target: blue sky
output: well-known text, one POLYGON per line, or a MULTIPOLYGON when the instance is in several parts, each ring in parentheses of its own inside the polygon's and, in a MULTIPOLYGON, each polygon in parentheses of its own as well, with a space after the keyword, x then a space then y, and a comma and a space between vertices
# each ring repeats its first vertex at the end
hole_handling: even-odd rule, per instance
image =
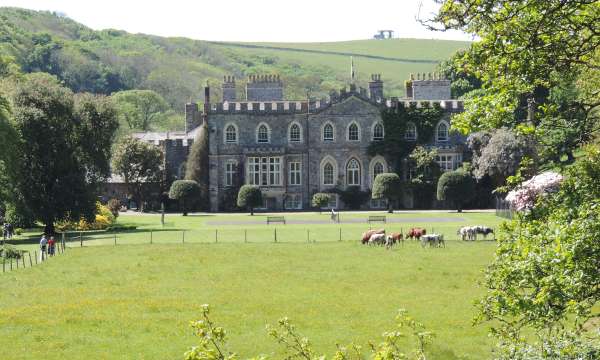
POLYGON ((471 40, 467 35, 456 32, 451 33, 429 32, 416 21, 417 16, 426 17, 437 9, 433 0, 379 0, 375 1, 339 0, 208 0, 159 0, 104 0, 100 1, 70 0, 0 0, 0 6, 15 6, 38 10, 48 10, 64 12, 69 17, 94 29, 114 28, 129 31, 165 36, 181 36, 197 39, 231 41, 275 41, 279 42, 330 41, 350 40, 371 38, 377 29, 393 29, 397 37, 471 40))

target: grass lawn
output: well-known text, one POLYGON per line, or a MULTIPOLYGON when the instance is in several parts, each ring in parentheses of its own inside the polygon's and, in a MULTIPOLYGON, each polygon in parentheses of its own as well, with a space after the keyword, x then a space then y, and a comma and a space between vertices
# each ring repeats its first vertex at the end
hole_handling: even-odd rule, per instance
MULTIPOLYGON (((198 306, 205 303, 213 305, 213 317, 229 331, 231 349, 245 356, 263 353, 278 356, 279 347, 266 334, 264 326, 283 316, 289 316, 320 352, 333 353, 335 343, 364 342, 370 339, 378 340, 383 331, 393 329, 396 309, 403 308, 437 334, 430 351, 433 359, 479 359, 489 356, 491 345, 484 326, 472 327, 473 301, 484 292, 477 283, 486 264, 490 262, 495 247, 493 242, 474 242, 449 241, 445 249, 424 249, 412 241, 389 252, 383 248, 362 246, 356 241, 337 241, 340 225, 276 225, 280 237, 276 245, 269 237, 274 228, 263 225, 236 225, 212 227, 208 223, 216 221, 253 221, 265 215, 239 215, 191 216, 168 215, 164 231, 156 215, 120 215, 119 222, 138 225, 138 231, 119 235, 119 244, 143 244, 147 245, 90 246, 110 243, 108 239, 85 240, 83 249, 71 242, 72 249, 40 266, 17 270, 0 276, 0 358, 21 359, 87 359, 94 358, 127 359, 177 359, 194 341, 187 322, 198 318, 198 306), (254 234, 246 245, 239 236, 245 229, 254 234), (219 244, 201 234, 211 234, 219 228, 219 244), (146 242, 149 229, 154 229, 152 246, 146 242), (314 242, 307 243, 305 234, 307 227, 311 232, 314 242), (184 231, 186 236, 184 245, 174 236, 184 231)), ((496 225, 501 221, 490 213, 395 213, 392 218, 405 219, 447 218, 456 221, 432 223, 387 223, 388 230, 422 225, 450 235, 460 226, 475 224, 496 225)), ((341 224, 344 240, 355 240, 368 224, 341 224)), ((286 215, 286 219, 323 219, 329 215, 301 213, 286 215)), ((366 218, 368 214, 342 213, 342 217, 366 218)))

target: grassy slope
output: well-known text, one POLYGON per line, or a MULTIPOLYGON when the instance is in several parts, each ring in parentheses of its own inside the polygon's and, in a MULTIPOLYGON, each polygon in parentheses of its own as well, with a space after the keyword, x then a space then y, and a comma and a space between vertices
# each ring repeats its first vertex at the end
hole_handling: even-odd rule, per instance
MULTIPOLYGON (((135 88, 149 88, 155 90, 165 97, 176 111, 181 111, 183 102, 197 97, 203 84, 209 79, 213 85, 220 84, 222 74, 234 74, 238 76, 259 73, 280 73, 287 83, 286 94, 288 98, 304 97, 307 89, 311 88, 314 95, 320 96, 347 83, 349 76, 349 57, 344 55, 329 55, 270 49, 251 49, 228 45, 221 45, 182 38, 166 38, 114 31, 94 31, 69 19, 61 18, 46 12, 36 12, 11 8, 0 8, 0 15, 5 23, 0 29, 0 47, 16 56, 26 56, 29 52, 31 34, 38 32, 48 32, 64 41, 62 53, 66 59, 74 59, 73 65, 67 61, 67 70, 71 72, 98 62, 110 67, 123 76, 126 83, 135 88)), ((328 43, 262 43, 258 45, 326 51, 347 52, 397 58, 429 60, 427 63, 404 62, 359 58, 355 59, 360 85, 365 86, 371 73, 381 73, 385 81, 388 96, 404 96, 403 83, 410 73, 433 71, 436 65, 430 62, 443 60, 457 50, 467 46, 467 42, 433 40, 396 39, 383 41, 368 40, 328 43)))
POLYGON ((471 301, 483 292, 476 285, 481 269, 490 261, 494 243, 453 243, 445 249, 423 249, 414 243, 391 251, 346 242, 311 244, 279 244, 157 245, 105 247, 88 247, 70 250, 69 254, 55 258, 42 266, 17 271, 3 277, 0 286, 0 349, 12 359, 79 359, 100 358, 123 359, 152 359, 179 358, 184 350, 195 342, 186 324, 198 316, 197 306, 206 302, 215 306, 214 318, 229 330, 231 347, 245 356, 275 352, 279 349, 266 335, 264 325, 286 315, 295 320, 303 334, 311 338, 319 351, 332 353, 336 342, 377 340, 382 331, 393 328, 393 318, 398 307, 405 308, 437 334, 431 350, 433 359, 480 359, 489 353, 490 344, 483 326, 472 327, 471 322, 474 311, 471 301))

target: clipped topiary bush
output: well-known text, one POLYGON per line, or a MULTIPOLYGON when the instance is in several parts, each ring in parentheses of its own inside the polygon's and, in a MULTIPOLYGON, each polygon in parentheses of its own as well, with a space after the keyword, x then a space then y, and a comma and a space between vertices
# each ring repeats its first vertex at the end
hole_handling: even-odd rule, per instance
POLYGON ((461 169, 459 170, 443 173, 438 182, 437 193, 437 200, 447 200, 454 203, 458 212, 462 212, 462 205, 472 199, 475 193, 475 182, 472 176, 468 173, 461 169))
POLYGON ((177 180, 172 183, 169 193, 169 198, 180 202, 180 206, 183 212, 183 216, 187 216, 188 212, 194 208, 197 204, 201 196, 201 190, 199 185, 196 181, 192 180, 177 180))
POLYGON ((393 173, 382 173, 377 175, 374 181, 371 195, 373 199, 386 199, 388 203, 388 212, 391 213, 393 212, 393 204, 396 199, 400 196, 401 190, 401 179, 397 174, 393 173))
POLYGON ((315 193, 312 198, 312 206, 318 208, 320 213, 321 213, 321 208, 327 206, 330 200, 330 194, 324 193, 315 193))
POLYGON ((243 185, 238 192, 237 205, 242 208, 248 208, 253 216, 254 214, 254 208, 262 204, 262 193, 259 187, 254 185, 243 185))

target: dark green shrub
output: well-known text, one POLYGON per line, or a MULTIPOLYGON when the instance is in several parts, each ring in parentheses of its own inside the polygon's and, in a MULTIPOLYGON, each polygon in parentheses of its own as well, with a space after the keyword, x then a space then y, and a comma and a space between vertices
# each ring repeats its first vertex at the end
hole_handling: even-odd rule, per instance
POLYGON ((384 198, 387 199, 388 205, 388 210, 391 214, 393 211, 393 202, 400 196, 401 192, 401 182, 400 178, 397 174, 393 173, 383 173, 378 175, 377 175, 373 184, 372 195, 372 199, 380 199, 384 198))
POLYGON ((13 205, 15 204, 8 204, 6 209, 5 220, 10 223, 15 227, 24 228, 30 228, 34 226, 35 220, 32 213, 22 204, 13 205))
POLYGON ((458 170, 444 173, 440 178, 438 182, 437 193, 437 200, 447 200, 453 202, 457 208, 458 213, 462 211, 462 205, 471 200, 475 193, 475 182, 472 176, 463 170, 458 170))
POLYGON ((179 201, 181 208, 183 212, 183 216, 187 216, 188 212, 194 208, 197 204, 201 195, 200 187, 196 181, 190 180, 177 180, 172 183, 169 193, 169 198, 179 201))
POLYGON ((254 185, 243 185, 238 192, 237 205, 242 208, 248 208, 253 216, 254 214, 254 208, 262 204, 262 193, 259 187, 254 185))
POLYGON ((338 190, 336 191, 340 197, 343 203, 350 209, 359 209, 370 197, 370 191, 362 191, 359 186, 350 186, 344 190, 338 190))

